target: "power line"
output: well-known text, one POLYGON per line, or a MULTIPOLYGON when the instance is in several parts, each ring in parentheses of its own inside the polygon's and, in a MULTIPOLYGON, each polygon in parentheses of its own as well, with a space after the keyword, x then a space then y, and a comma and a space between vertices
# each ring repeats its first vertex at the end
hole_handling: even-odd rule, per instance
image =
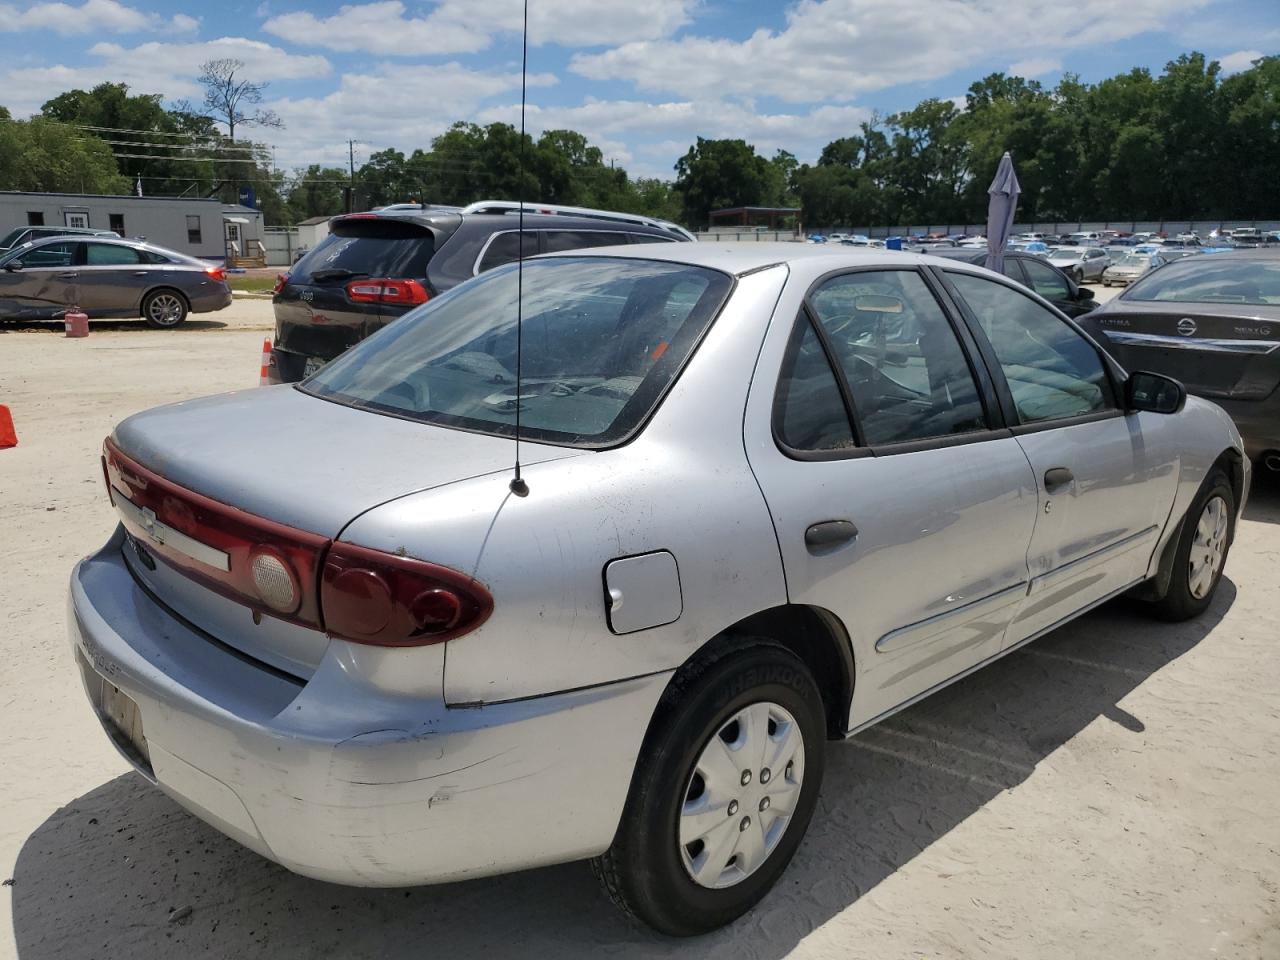
POLYGON ((206 141, 202 143, 180 143, 176 144, 135 141, 105 140, 97 137, 79 137, 73 138, 79 142, 101 142, 111 145, 152 148, 180 150, 197 149, 213 149, 236 153, 256 153, 260 152, 258 148, 235 147, 224 147, 212 142, 206 141))

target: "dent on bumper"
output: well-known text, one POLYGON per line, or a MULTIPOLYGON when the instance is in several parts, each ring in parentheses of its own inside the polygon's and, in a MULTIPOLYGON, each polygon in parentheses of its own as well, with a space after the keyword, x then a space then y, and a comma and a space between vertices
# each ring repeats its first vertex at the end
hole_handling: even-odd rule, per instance
POLYGON ((604 851, 613 839, 644 732, 669 675, 659 674, 580 691, 468 709, 446 708, 441 701, 391 696, 360 680, 344 643, 335 642, 314 676, 301 685, 230 654, 170 614, 137 586, 120 557, 119 535, 102 551, 77 565, 71 578, 70 619, 73 643, 92 667, 138 703, 156 783, 186 808, 252 849, 301 874, 335 882, 375 886, 439 882, 589 857, 604 851))

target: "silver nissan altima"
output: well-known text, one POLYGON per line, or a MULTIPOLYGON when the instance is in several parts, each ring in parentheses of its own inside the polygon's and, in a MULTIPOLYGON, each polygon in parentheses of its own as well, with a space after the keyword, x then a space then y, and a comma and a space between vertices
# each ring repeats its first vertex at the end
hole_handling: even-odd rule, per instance
POLYGON ((823 780, 824 740, 850 736, 1122 592, 1148 600, 1153 614, 1173 621, 1203 613, 1216 591, 1251 476, 1238 433, 1224 412, 1160 375, 1125 371, 1043 299, 1000 276, 955 260, 823 246, 701 243, 604 248, 526 261, 479 276, 403 317, 303 382, 165 406, 124 420, 104 444, 103 471, 120 526, 105 547, 75 567, 69 592, 75 661, 106 734, 142 774, 196 815, 259 853, 309 877, 367 886, 433 883, 591 857, 607 891, 623 908, 670 935, 702 933, 741 916, 777 882, 805 833, 823 780))

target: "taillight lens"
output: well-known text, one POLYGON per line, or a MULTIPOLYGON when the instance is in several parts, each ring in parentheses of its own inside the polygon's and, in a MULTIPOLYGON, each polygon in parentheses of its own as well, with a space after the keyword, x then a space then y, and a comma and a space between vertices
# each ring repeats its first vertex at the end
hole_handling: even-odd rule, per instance
POLYGON ((289 274, 278 274, 272 292, 273 296, 280 293, 289 280, 289 274))
POLYGON ((208 266, 205 271, 208 276, 217 281, 225 282, 226 278, 226 271, 224 267, 220 266, 208 266))
POLYGON ((419 560, 339 542, 331 545, 321 573, 320 604, 328 634, 359 643, 394 647, 427 645, 445 641, 477 629, 491 614, 494 601, 483 585, 456 570, 419 560))
POLYGON ((418 280, 404 279, 375 278, 352 281, 345 286, 348 298, 354 302, 377 302, 404 305, 415 305, 424 303, 429 299, 430 293, 418 280))
POLYGON ((212 590, 262 612, 314 629, 322 629, 316 586, 328 538, 250 514, 172 483, 123 454, 109 438, 103 446, 108 486, 126 529, 144 546, 212 590))

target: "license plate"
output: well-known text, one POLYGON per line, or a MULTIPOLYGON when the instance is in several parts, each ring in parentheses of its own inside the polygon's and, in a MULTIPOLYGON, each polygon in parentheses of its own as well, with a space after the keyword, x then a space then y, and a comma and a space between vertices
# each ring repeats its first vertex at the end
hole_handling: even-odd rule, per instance
POLYGON ((149 749, 143 728, 141 714, 136 702, 112 683, 92 669, 87 660, 81 654, 81 665, 84 670, 99 715, 107 732, 121 750, 137 764, 150 769, 149 749))
POLYGON ((305 362, 303 374, 304 378, 308 377, 317 372, 325 365, 326 361, 315 357, 308 357, 305 362))

